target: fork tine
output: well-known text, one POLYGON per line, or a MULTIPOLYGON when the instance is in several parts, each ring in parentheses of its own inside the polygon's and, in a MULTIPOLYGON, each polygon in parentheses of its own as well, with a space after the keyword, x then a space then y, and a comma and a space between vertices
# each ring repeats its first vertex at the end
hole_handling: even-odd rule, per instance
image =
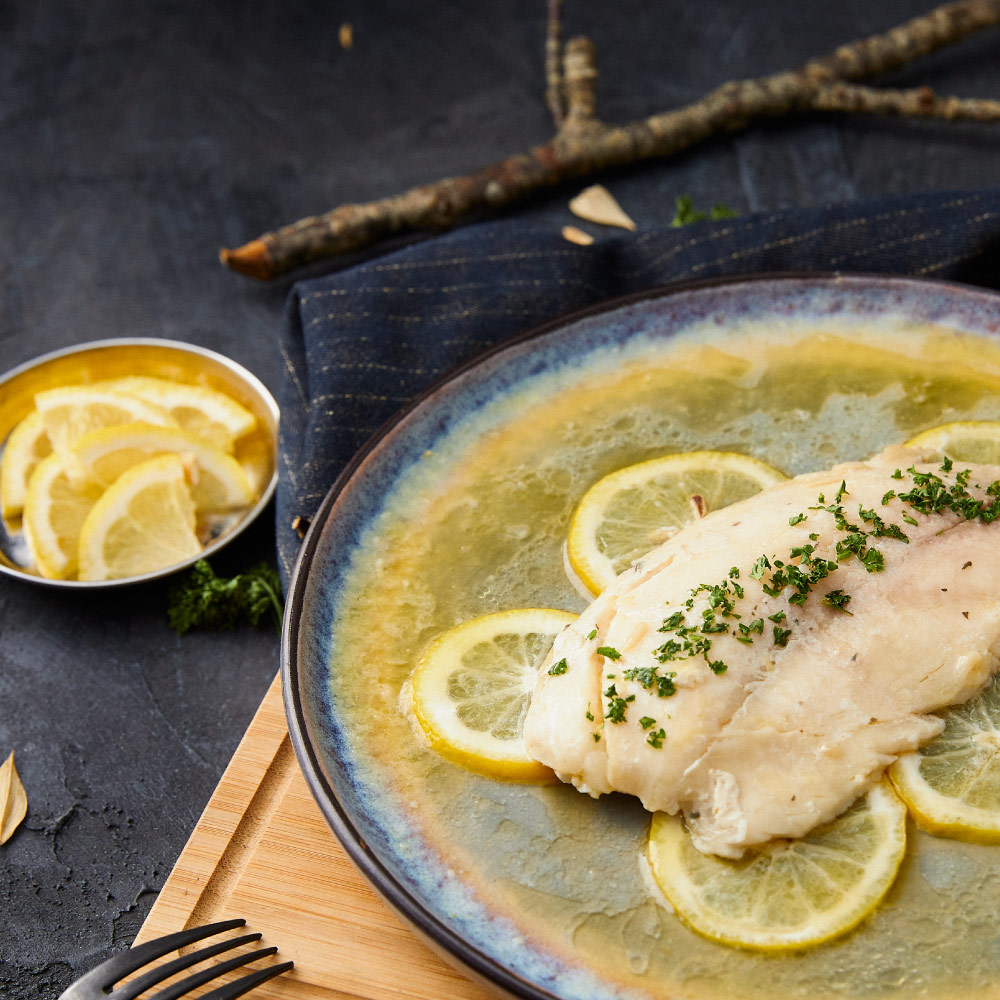
POLYGON ((226 939, 158 966, 116 989, 114 993, 114 1000, 133 1000, 146 990, 182 970, 221 953, 251 942, 259 941, 262 935, 258 933, 252 933, 226 939))
POLYGON ((245 925, 246 921, 239 917, 174 933, 152 940, 120 954, 106 961, 79 979, 71 988, 81 996, 86 996, 88 991, 109 992, 111 987, 126 976, 152 961, 180 948, 218 933, 245 925))
POLYGON ((287 961, 286 962, 251 973, 229 984, 221 986, 202 996, 199 1000, 234 1000, 257 986, 278 975, 293 968, 295 962, 287 961))
POLYGON ((217 978, 227 972, 252 962, 259 958, 267 957, 276 953, 278 949, 274 946, 237 956, 229 960, 192 974, 154 994, 149 1000, 178 1000, 203 984, 217 978))

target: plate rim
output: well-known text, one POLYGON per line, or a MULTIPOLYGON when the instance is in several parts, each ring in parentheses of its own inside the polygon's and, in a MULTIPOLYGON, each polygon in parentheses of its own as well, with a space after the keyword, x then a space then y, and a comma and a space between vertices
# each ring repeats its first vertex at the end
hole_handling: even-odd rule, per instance
POLYGON ((280 668, 284 705, 292 747, 312 796, 339 843, 362 877, 420 939, 448 963, 490 987, 518 1000, 560 1000, 560 995, 542 988, 471 945, 450 926, 436 917, 399 883, 381 859, 371 851, 323 773, 322 765, 308 737, 300 682, 299 631, 311 567, 316 555, 322 530, 336 502, 375 448, 413 413, 442 388, 502 352, 584 320, 649 300, 725 286, 779 282, 809 282, 821 285, 844 283, 944 289, 960 294, 994 298, 1000 309, 1000 290, 960 282, 889 273, 833 271, 752 272, 677 281, 599 301, 528 328, 476 352, 435 379, 373 432, 335 478, 312 518, 289 577, 281 637, 280 668))

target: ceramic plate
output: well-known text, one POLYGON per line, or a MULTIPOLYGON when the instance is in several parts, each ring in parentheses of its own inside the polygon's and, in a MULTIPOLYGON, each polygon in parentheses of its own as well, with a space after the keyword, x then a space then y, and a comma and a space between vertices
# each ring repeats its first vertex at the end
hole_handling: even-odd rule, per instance
POLYGON ((986 996, 1000 978, 1000 940, 994 917, 1000 850, 911 833, 906 862, 889 897, 859 929, 829 945, 784 956, 738 951, 701 938, 680 923, 649 877, 644 856, 649 817, 632 798, 615 794, 595 801, 564 785, 509 785, 468 773, 437 756, 410 717, 407 680, 421 651, 435 636, 461 621, 494 611, 531 606, 580 611, 587 604, 563 569, 563 542, 572 507, 591 483, 616 468, 664 453, 703 448, 744 452, 793 474, 867 456, 924 428, 958 419, 1000 419, 1000 302, 992 292, 891 277, 794 276, 757 278, 676 288, 606 305, 520 337, 465 366, 434 387, 367 445, 327 496, 308 535, 291 587, 283 654, 289 725, 301 765, 330 825, 367 878, 414 927, 458 964, 512 996, 531 998, 986 996))

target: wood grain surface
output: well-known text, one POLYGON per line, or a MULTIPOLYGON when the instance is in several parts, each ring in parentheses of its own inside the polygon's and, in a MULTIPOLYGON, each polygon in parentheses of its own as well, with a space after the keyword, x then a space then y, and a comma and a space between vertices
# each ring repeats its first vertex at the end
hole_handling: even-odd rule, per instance
POLYGON ((274 961, 294 960, 295 968, 251 993, 256 1000, 325 1000, 409 998, 416 1000, 480 1000, 495 995, 454 970, 414 936, 363 880, 332 834, 309 791, 290 744, 281 697, 280 678, 276 677, 136 939, 136 943, 173 931, 230 917, 246 918, 248 930, 262 933, 262 944, 278 947, 274 961))

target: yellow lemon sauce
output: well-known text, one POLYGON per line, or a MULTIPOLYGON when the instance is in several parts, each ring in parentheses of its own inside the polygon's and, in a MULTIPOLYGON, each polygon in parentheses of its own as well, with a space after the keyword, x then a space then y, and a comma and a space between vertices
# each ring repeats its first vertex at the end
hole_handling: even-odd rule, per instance
POLYGON ((473 434, 453 434, 409 469, 356 551, 334 622, 333 694, 350 726, 354 748, 376 787, 408 815, 424 849, 441 854, 449 877, 468 885, 488 911, 509 917, 515 939, 596 976, 628 996, 709 998, 960 997, 1000 995, 1000 849, 927 836, 911 828, 907 857, 894 888, 872 917, 844 938, 808 951, 779 955, 747 953, 705 940, 683 926, 654 887, 643 862, 650 819, 635 800, 617 794, 595 801, 566 786, 505 785, 464 771, 435 754, 409 715, 406 682, 425 644, 455 624, 493 611, 534 606, 580 611, 585 605, 563 569, 563 543, 578 498, 596 480, 617 468, 670 452, 709 448, 750 454, 792 475, 865 456, 947 420, 1000 418, 1000 345, 946 329, 889 323, 875 330, 790 325, 780 332, 749 324, 739 331, 669 341, 618 364, 585 364, 574 379, 540 377, 529 390, 505 400, 473 434))

